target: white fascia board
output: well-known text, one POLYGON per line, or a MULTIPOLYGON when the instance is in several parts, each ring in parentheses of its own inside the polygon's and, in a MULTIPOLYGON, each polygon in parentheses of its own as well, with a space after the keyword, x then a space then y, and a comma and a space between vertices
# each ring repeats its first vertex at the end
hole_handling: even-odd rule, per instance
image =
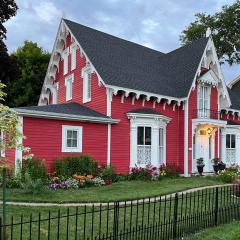
POLYGON ((221 75, 220 79, 222 83, 223 89, 228 101, 229 105, 230 106, 231 106, 231 102, 230 98, 224 78, 221 67, 220 66, 218 58, 216 52, 214 43, 211 37, 210 37, 207 43, 203 53, 197 69, 197 70, 193 79, 193 81, 187 97, 188 100, 191 94, 192 88, 193 90, 195 86, 195 82, 199 73, 200 73, 201 68, 201 64, 206 54, 206 52, 209 48, 209 45, 212 45, 213 53, 216 59, 217 64, 219 72, 220 76, 221 75))
POLYGON ((199 118, 201 119, 192 119, 193 124, 199 124, 204 125, 202 124, 209 125, 214 125, 224 127, 227 125, 227 121, 221 120, 207 119, 203 119, 199 118))
POLYGON ((239 80, 240 82, 240 75, 238 76, 232 80, 226 85, 231 89, 233 85, 237 83, 239 80))
POLYGON ((171 121, 171 118, 167 117, 163 115, 157 114, 152 114, 136 113, 127 113, 127 115, 126 113, 127 117, 140 118, 157 119, 161 119, 167 122, 167 123, 171 121))
POLYGON ((70 120, 75 121, 90 122, 105 123, 117 124, 120 120, 116 119, 109 119, 98 117, 83 116, 68 114, 57 113, 38 111, 31 110, 15 109, 16 112, 21 116, 33 117, 38 118, 55 119, 70 120))

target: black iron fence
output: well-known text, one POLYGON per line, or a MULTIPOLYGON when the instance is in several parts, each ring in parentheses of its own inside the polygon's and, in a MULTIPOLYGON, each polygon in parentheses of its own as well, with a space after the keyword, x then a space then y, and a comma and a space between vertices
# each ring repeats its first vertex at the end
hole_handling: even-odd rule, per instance
POLYGON ((3 225, 0 218, 0 235, 3 240, 7 239, 11 240, 16 239, 24 240, 27 239, 40 240, 51 239, 58 240, 62 239, 67 240, 91 240, 97 240, 146 239, 156 239, 179 239, 202 229, 210 227, 240 219, 240 190, 238 186, 225 186, 227 187, 211 188, 184 194, 180 193, 168 196, 137 200, 137 201, 116 202, 89 206, 56 209, 52 211, 44 212, 26 217, 22 215, 18 217, 11 216, 8 220, 8 224, 3 225))

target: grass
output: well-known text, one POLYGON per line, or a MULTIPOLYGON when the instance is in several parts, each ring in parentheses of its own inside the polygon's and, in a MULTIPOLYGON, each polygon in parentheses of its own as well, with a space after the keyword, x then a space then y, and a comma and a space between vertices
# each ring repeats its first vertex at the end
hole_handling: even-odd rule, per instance
POLYGON ((236 221, 229 224, 223 225, 205 230, 193 235, 193 236, 184 239, 189 240, 203 240, 201 239, 208 240, 236 240, 240 239, 240 221, 236 221))
MULTIPOLYGON (((192 177, 188 178, 162 179, 163 180, 152 182, 154 181, 130 181, 118 182, 111 185, 97 188, 98 187, 93 187, 75 190, 58 190, 54 191, 50 190, 35 195, 31 194, 27 194, 21 189, 7 189, 7 201, 45 202, 55 202, 59 203, 74 202, 98 202, 119 201, 139 199, 158 196, 181 191, 192 188, 222 184, 224 184, 214 177, 192 177)), ((0 198, 2 198, 2 193, 0 193, 0 198)))
MULTIPOLYGON (((29 239, 30 231, 34 239, 38 239, 39 233, 42 240, 49 239, 53 240, 57 239, 58 220, 57 216, 61 216, 59 223, 60 239, 68 239, 70 240, 75 239, 76 227, 77 225, 77 239, 84 239, 84 225, 86 239, 96 239, 106 233, 113 233, 114 226, 113 222, 114 218, 114 207, 111 205, 107 206, 83 207, 76 208, 72 207, 68 208, 64 207, 33 207, 13 206, 9 205, 7 208, 7 223, 14 223, 14 227, 8 226, 7 229, 8 234, 14 236, 8 239, 20 239, 21 231, 23 234, 23 239, 29 239), (26 222, 21 229, 21 217, 23 214, 22 221, 26 222), (76 211, 78 211, 77 224, 76 223, 76 211), (39 216, 42 221, 40 225, 38 223, 39 216), (48 218, 52 218, 49 225, 48 218), (49 228, 51 233, 49 237, 48 233, 49 228), (30 219, 32 219, 32 224, 29 223, 30 219), (67 238, 67 232, 69 233, 67 238)), ((130 239, 169 239, 171 231, 173 215, 175 210, 175 199, 173 196, 172 199, 166 199, 159 202, 150 202, 128 205, 120 205, 118 213, 118 223, 119 231, 125 232, 133 231, 134 227, 142 228, 147 227, 142 236, 143 230, 139 231, 139 237, 134 236, 130 239), (162 225, 160 229, 160 234, 162 234, 162 238, 156 238, 159 228, 155 230, 151 227, 155 224, 162 225), (149 236, 149 231, 152 237, 149 236)), ((182 232, 191 233, 210 226, 214 226, 214 213, 216 189, 208 189, 185 195, 179 195, 177 211, 178 217, 178 227, 182 232)), ((233 197, 231 187, 225 187, 219 190, 219 199, 218 203, 219 213, 219 223, 227 221, 231 221, 240 217, 240 199, 233 197)))

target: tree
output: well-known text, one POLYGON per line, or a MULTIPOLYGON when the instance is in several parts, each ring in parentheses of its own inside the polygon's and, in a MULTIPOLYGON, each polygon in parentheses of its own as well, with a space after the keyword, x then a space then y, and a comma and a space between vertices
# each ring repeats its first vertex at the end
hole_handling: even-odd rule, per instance
POLYGON ((50 54, 37 45, 37 44, 30 41, 25 41, 23 46, 17 49, 16 53, 11 55, 12 58, 16 58, 17 64, 19 68, 19 77, 13 80, 13 79, 7 83, 8 90, 7 95, 8 93, 7 104, 12 107, 21 106, 26 106, 37 105, 44 79, 47 69, 48 63, 50 59, 50 54))
MULTIPOLYGON (((3 40, 6 39, 6 35, 7 31, 3 24, 12 17, 16 15, 16 12, 18 8, 14 0, 1 0, 0 9, 0 78, 4 84, 8 86, 8 85, 11 80, 12 79, 16 79, 18 76, 18 69, 17 65, 16 58, 12 56, 9 56, 7 48, 3 40)), ((8 96, 6 100, 8 103, 8 96)))
POLYGON ((189 25, 182 33, 180 36, 180 40, 184 46, 186 44, 205 36, 205 33, 208 27, 210 27, 212 31, 212 35, 216 48, 218 55, 222 62, 226 62, 231 65, 234 64, 240 64, 240 0, 236 0, 232 5, 227 5, 223 6, 221 11, 216 13, 212 15, 208 15, 204 13, 196 13, 196 20, 189 25))

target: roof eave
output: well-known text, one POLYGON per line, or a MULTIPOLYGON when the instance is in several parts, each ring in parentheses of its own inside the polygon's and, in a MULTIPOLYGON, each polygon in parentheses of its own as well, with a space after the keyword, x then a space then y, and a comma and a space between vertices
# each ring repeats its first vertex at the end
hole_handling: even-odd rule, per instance
POLYGON ((82 116, 71 114, 56 113, 50 112, 39 111, 22 109, 15 108, 14 110, 21 116, 32 117, 36 118, 55 119, 68 120, 86 122, 101 123, 112 124, 116 124, 121 120, 108 118, 98 117, 86 116, 82 116))

